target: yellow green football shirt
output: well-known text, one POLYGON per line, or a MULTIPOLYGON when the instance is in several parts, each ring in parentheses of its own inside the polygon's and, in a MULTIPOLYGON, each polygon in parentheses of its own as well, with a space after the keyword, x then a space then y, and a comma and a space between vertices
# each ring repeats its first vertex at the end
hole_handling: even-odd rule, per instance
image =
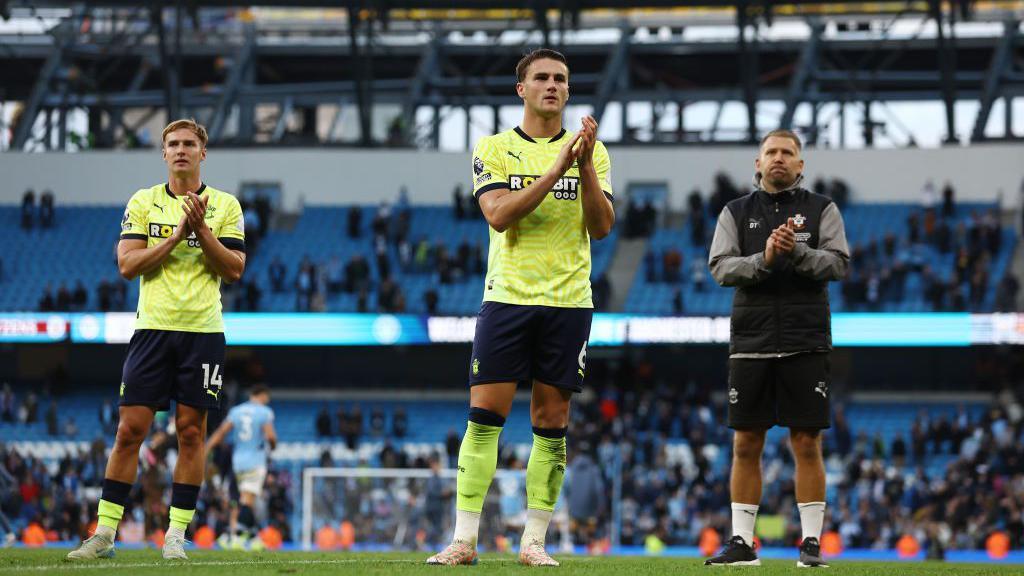
MULTIPOLYGON (((574 163, 535 210, 501 233, 490 227, 488 265, 483 300, 522 305, 537 305, 571 308, 592 308, 590 239, 584 220, 582 205, 582 186, 578 166, 574 163)), ((564 130, 551 139, 532 138, 518 127, 480 140, 473 153, 473 190, 477 197, 491 190, 506 188, 514 193, 527 187, 551 167, 565 142, 575 134, 564 130)), ((610 161, 606 147, 598 140, 593 153, 593 161, 602 190, 594 192, 612 197, 613 192, 610 182, 610 161)))
MULTIPOLYGON (((221 280, 214 270, 206 265, 202 249, 193 231, 188 237, 177 245, 159 267, 142 276, 135 328, 208 333, 224 332, 220 287, 221 280)), ((171 235, 184 214, 182 198, 171 193, 167 184, 160 184, 150 188, 138 190, 131 198, 123 215, 120 238, 146 240, 148 247, 153 247, 171 235)), ((203 184, 196 194, 209 196, 205 217, 207 224, 217 238, 229 249, 244 251, 244 223, 240 204, 234 196, 203 184)))

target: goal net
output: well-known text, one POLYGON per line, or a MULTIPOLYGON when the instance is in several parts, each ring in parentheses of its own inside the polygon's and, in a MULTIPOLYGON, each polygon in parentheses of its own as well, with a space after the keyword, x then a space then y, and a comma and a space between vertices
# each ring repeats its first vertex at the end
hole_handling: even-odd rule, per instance
MULTIPOLYGON (((304 549, 356 548, 364 550, 389 549, 421 550, 435 549, 449 542, 454 530, 456 486, 456 470, 450 469, 345 468, 311 468, 303 470, 302 499, 302 545, 304 549)), ((482 548, 503 550, 518 544, 526 518, 525 470, 498 470, 486 498, 481 521, 479 542, 482 548)), ((548 539, 549 544, 557 544, 568 531, 566 514, 556 509, 548 539)))

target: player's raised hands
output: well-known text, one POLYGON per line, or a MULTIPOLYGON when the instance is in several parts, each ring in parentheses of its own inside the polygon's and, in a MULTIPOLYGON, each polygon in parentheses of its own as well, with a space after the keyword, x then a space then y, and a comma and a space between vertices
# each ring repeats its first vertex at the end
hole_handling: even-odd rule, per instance
POLYGON ((578 132, 563 145, 556 159, 552 169, 556 171, 560 178, 572 165, 573 161, 577 159, 580 147, 576 145, 581 141, 582 132, 578 132))
POLYGON ((181 217, 177 226, 171 235, 170 240, 177 243, 186 238, 191 232, 191 227, 189 223, 189 218, 187 213, 181 217))
POLYGON ((592 116, 586 115, 582 121, 582 127, 580 131, 580 145, 578 149, 578 161, 581 168, 590 164, 597 139, 597 122, 592 116))
POLYGON ((183 207, 191 229, 198 233, 205 225, 205 216, 208 200, 208 196, 201 197, 190 191, 188 191, 183 199, 183 207))

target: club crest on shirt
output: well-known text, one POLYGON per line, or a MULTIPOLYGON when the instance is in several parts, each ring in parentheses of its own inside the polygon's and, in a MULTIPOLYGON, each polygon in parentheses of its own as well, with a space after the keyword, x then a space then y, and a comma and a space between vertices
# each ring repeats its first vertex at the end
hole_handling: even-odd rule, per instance
POLYGON ((793 222, 796 230, 801 230, 805 227, 806 223, 806 219, 802 214, 797 213, 793 218, 793 222))

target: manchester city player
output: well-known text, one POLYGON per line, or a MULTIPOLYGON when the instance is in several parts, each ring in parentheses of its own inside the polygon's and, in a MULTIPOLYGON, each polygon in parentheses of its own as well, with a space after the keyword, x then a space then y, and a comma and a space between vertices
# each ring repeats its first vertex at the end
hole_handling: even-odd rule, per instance
POLYGON ((115 533, 137 473, 139 448, 148 433, 156 411, 168 409, 172 399, 176 402, 176 425, 179 454, 174 472, 169 518, 163 551, 163 558, 186 560, 184 532, 193 517, 204 472, 204 445, 207 410, 219 408, 225 348, 220 289, 221 279, 231 282, 239 280, 245 268, 244 222, 237 198, 206 185, 200 178, 200 167, 206 156, 207 130, 193 120, 178 120, 168 125, 162 133, 162 153, 168 169, 168 181, 136 192, 130 199, 122 221, 117 256, 120 273, 126 279, 142 277, 135 330, 129 345, 120 388, 120 423, 106 469, 95 534, 66 556, 70 561, 113 557, 115 533))
POLYGON ((254 512, 255 501, 261 496, 266 477, 269 452, 276 448, 277 437, 274 425, 274 411, 269 407, 270 389, 264 385, 257 385, 250 388, 248 401, 232 408, 223 422, 211 436, 206 445, 207 454, 230 433, 232 448, 232 467, 239 493, 239 505, 232 509, 230 521, 230 543, 228 547, 235 548, 244 547, 249 538, 256 534, 257 525, 254 512))
POLYGON ((482 304, 477 323, 469 374, 470 396, 469 420, 458 458, 456 525, 452 545, 426 561, 430 564, 472 564, 477 562, 476 546, 482 506, 496 468, 498 440, 520 381, 532 384, 531 417, 534 441, 526 473, 527 519, 520 547, 519 562, 529 565, 558 566, 545 550, 545 536, 562 484, 566 462, 566 436, 571 395, 582 390, 593 307, 590 281, 591 265, 590 240, 607 237, 614 223, 609 154, 596 138, 597 122, 586 116, 578 133, 565 131, 561 117, 569 97, 569 72, 565 56, 553 50, 542 49, 531 52, 518 63, 516 89, 525 106, 521 126, 480 140, 474 150, 472 172, 475 194, 490 226, 489 259, 482 304))

